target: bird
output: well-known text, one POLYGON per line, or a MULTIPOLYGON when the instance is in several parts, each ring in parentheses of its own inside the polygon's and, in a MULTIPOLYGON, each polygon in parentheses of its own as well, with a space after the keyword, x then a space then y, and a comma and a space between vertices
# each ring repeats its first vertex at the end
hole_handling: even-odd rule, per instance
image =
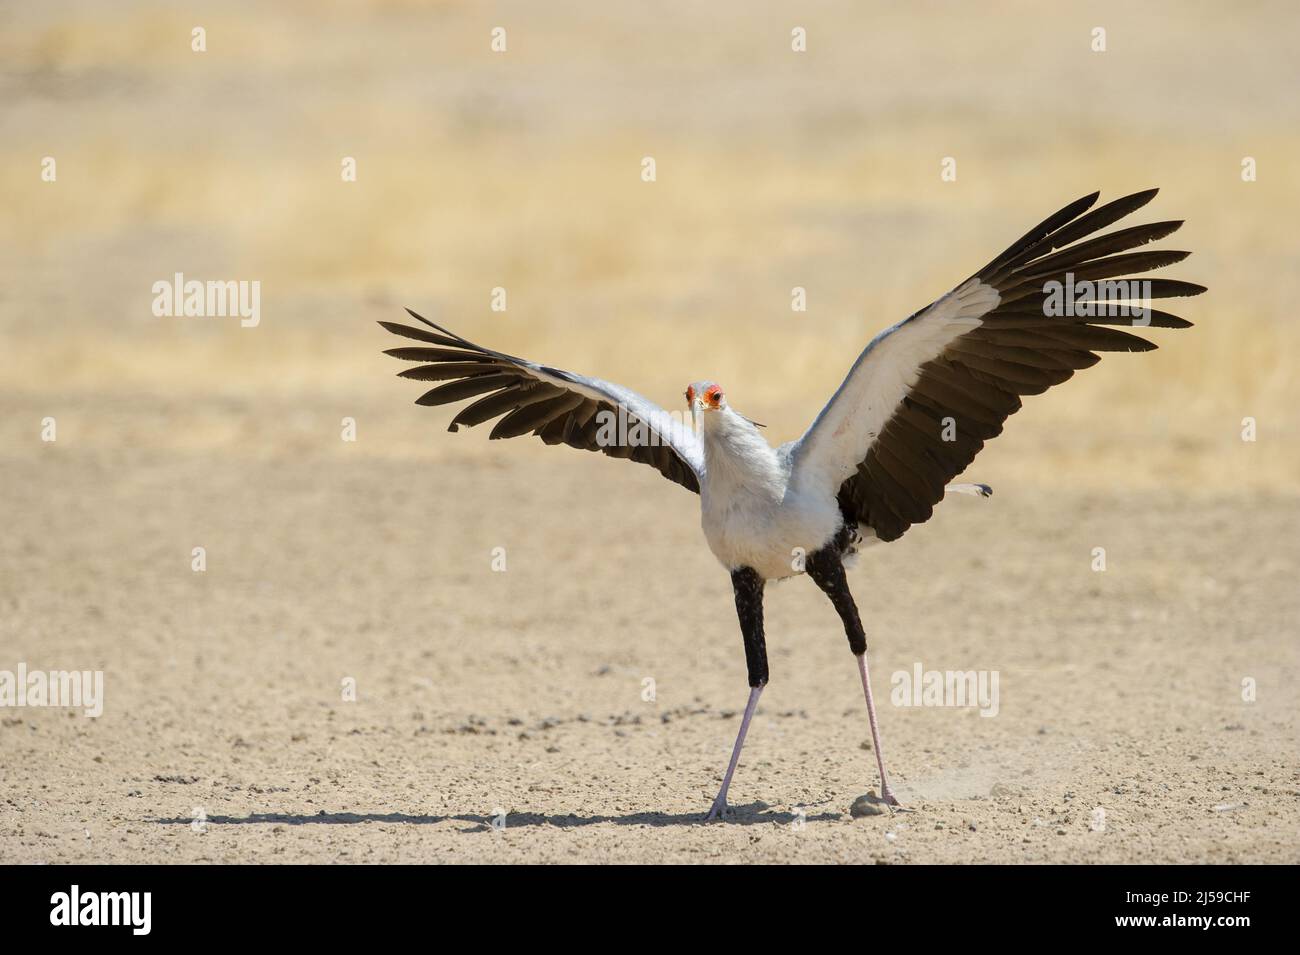
POLYGON ((386 331, 421 344, 387 349, 385 354, 415 364, 398 373, 403 378, 440 383, 416 399, 418 405, 437 406, 474 399, 451 418, 449 432, 495 420, 490 440, 533 434, 549 445, 564 445, 646 465, 700 497, 701 528, 708 547, 730 576, 746 661, 749 695, 719 790, 703 819, 733 818, 728 795, 759 700, 770 679, 762 608, 766 583, 806 574, 830 600, 842 623, 861 683, 880 784, 879 802, 892 811, 904 809, 889 782, 868 665, 866 635, 844 568, 859 553, 896 540, 929 518, 947 494, 991 495, 985 483, 952 483, 1021 406, 1021 396, 1040 394, 1096 363, 1103 352, 1145 352, 1157 346, 1131 330, 1191 328, 1191 321, 1150 307, 1151 300, 1199 295, 1206 287, 1175 279, 1135 277, 1180 262, 1191 253, 1140 248, 1176 232, 1184 220, 1156 222, 1103 231, 1148 204, 1159 190, 1148 189, 1096 206, 1100 191, 1077 199, 1036 225, 983 267, 942 296, 870 339, 824 407, 800 437, 773 448, 758 424, 735 410, 722 386, 712 380, 693 381, 683 392, 685 408, 672 412, 620 385, 503 353, 469 341, 407 308, 419 326, 381 320, 386 331))

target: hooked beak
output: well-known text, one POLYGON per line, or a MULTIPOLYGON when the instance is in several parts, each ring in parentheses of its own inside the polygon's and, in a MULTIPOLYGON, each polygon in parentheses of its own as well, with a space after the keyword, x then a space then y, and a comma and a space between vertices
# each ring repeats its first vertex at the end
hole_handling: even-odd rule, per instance
POLYGON ((700 432, 700 417, 703 406, 702 401, 698 396, 691 400, 690 406, 692 419, 692 425, 694 433, 698 435, 700 432))

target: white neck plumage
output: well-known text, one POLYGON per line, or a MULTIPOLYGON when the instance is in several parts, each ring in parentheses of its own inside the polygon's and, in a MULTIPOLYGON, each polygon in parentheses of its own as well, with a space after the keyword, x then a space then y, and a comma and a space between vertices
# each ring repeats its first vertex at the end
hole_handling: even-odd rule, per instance
POLYGON ((783 492, 781 472, 776 453, 754 424, 727 407, 702 412, 700 420, 705 467, 704 488, 707 494, 760 494, 764 497, 783 492))

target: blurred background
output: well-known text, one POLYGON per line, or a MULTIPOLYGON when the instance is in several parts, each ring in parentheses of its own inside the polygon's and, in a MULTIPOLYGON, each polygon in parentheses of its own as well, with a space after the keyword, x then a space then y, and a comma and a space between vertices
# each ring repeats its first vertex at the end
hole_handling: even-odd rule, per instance
POLYGON ((675 408, 684 382, 711 376, 779 442, 799 435, 870 336, 946 291, 1050 211, 1097 187, 1106 199, 1157 184, 1163 192, 1140 216, 1188 220, 1169 244, 1195 254, 1165 274, 1209 285, 1206 297, 1170 303, 1196 330, 1157 334, 1158 354, 1115 358, 1027 406, 978 465, 983 480, 1010 469, 1027 479, 1164 484, 1293 488, 1300 458, 1296 249, 1300 65, 1290 48, 1300 16, 1293 5, 948 3, 406 3, 8 3, 0 14, 4 109, 0 114, 0 329, 6 445, 31 449, 32 415, 54 414, 78 442, 243 448, 264 427, 279 448, 313 446, 341 415, 357 416, 362 440, 346 454, 463 453, 482 436, 440 437, 445 412, 401 414, 419 386, 394 381, 376 318, 400 318, 405 305, 499 349, 616 380, 675 408), (173 276, 262 282, 262 323, 153 317, 151 284, 173 276), (1258 419, 1258 444, 1239 440, 1244 416, 1258 419), (807 288, 807 312, 790 311, 793 286, 807 288), (791 52, 793 27, 806 28, 807 53, 791 52), (489 309, 495 286, 508 290, 507 312, 489 309), (957 159, 957 181, 940 180, 942 158, 957 159), (1258 182, 1241 181, 1245 156, 1257 159, 1258 182), (642 157, 657 161, 657 182, 641 181, 642 157), (506 28, 507 52, 491 51, 491 30, 506 28), (57 160, 57 182, 40 180, 45 156, 57 160), (207 52, 191 51, 193 27, 205 28, 207 52), (341 180, 343 157, 356 159, 357 181, 341 180), (1106 29, 1106 52, 1092 51, 1096 26, 1106 29))
POLYGON ((1297 223, 1300 219, 1300 9, 1293 3, 498 2, 50 2, 0 2, 0 667, 104 669, 105 715, 92 721, 47 708, 0 713, 0 861, 553 860, 1295 861, 1300 536, 1297 223), (1000 671, 1005 697, 997 720, 956 709, 887 707, 882 717, 900 796, 929 814, 904 834, 844 813, 873 780, 860 689, 834 613, 814 587, 774 587, 766 608, 773 674, 732 797, 768 829, 694 827, 718 784, 746 686, 729 582, 702 542, 696 499, 649 469, 522 440, 488 443, 486 428, 446 435, 453 409, 414 406, 425 385, 399 379, 380 320, 403 320, 406 305, 489 347, 620 382, 673 409, 689 381, 712 377, 776 444, 800 435, 871 336, 946 292, 1063 204, 1099 188, 1105 200, 1157 185, 1163 192, 1133 220, 1187 219, 1165 246, 1195 254, 1160 274, 1208 285, 1207 295, 1166 303, 1196 327, 1150 332, 1160 350, 1106 360, 1025 406, 968 472, 997 489, 991 501, 958 500, 853 571, 882 700, 890 673, 919 666, 1000 671), (261 282, 260 320, 154 316, 154 284, 188 280, 261 282), (527 814, 523 833, 490 834, 495 807, 527 814), (814 806, 806 832, 785 838, 792 806, 814 806), (1093 806, 1108 808, 1105 836, 1087 823, 1093 806), (213 821, 201 838, 189 826, 197 806, 213 821), (791 311, 791 288, 806 288, 807 311, 791 311))

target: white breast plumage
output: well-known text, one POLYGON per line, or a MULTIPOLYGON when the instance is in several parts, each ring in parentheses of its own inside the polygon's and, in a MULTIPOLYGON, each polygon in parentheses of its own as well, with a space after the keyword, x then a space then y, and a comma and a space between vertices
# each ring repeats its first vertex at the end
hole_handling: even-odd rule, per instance
POLYGON ((765 579, 779 579, 803 572, 803 558, 826 544, 843 523, 833 495, 790 487, 788 461, 769 445, 754 425, 728 408, 706 414, 701 425, 706 469, 701 484, 701 523, 707 541, 714 555, 730 570, 749 566, 765 579))

